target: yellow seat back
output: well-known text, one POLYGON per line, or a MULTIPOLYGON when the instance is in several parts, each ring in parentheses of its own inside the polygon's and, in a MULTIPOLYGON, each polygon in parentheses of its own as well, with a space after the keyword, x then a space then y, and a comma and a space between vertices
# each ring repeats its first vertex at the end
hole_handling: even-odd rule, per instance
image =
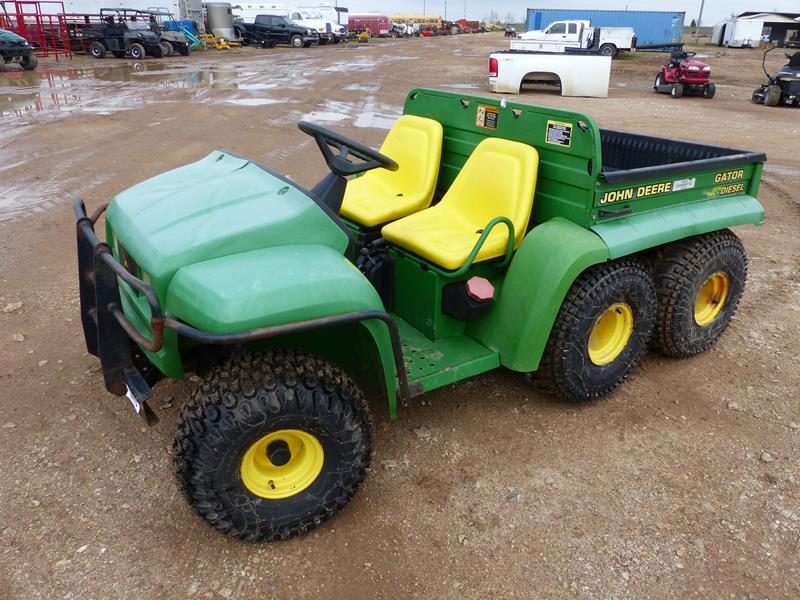
POLYGON ((374 226, 398 219, 428 207, 433 199, 437 180, 442 148, 443 129, 440 123, 431 119, 409 115, 404 115, 399 118, 387 135, 379 151, 398 163, 399 169, 395 172, 380 168, 369 171, 362 176, 348 182, 340 214, 364 226, 374 226))
MULTIPOLYGON (((488 223, 496 217, 506 217, 512 221, 515 233, 514 248, 518 246, 525 236, 532 208, 539 161, 537 150, 527 144, 496 138, 487 138, 479 143, 464 165, 448 191, 437 205, 389 224, 382 228, 382 234, 385 239, 449 270, 459 269, 464 264, 488 223)), ((508 229, 499 223, 489 233, 475 259, 478 262, 503 256, 507 249, 508 229)))
MULTIPOLYGON (((503 216, 511 219, 515 228, 515 247, 520 244, 525 235, 532 207, 538 168, 538 154, 533 146, 499 138, 487 138, 478 144, 444 197, 440 204, 478 228, 484 227, 493 218, 503 216)), ((503 231, 505 227, 497 226, 498 231, 503 231)))

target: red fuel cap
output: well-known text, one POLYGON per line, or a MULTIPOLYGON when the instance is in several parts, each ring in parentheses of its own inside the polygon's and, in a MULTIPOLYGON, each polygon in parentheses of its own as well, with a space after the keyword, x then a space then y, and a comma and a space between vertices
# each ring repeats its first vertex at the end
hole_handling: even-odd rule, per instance
POLYGON ((474 300, 480 302, 484 302, 491 301, 494 296, 494 288, 488 280, 484 278, 475 276, 469 279, 466 283, 467 294, 474 300))

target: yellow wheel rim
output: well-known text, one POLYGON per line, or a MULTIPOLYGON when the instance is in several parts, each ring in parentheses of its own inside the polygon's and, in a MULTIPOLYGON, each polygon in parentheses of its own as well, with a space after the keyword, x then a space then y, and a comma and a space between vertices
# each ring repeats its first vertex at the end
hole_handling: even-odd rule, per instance
POLYGON ((700 289, 695 301, 694 312, 694 318, 697 325, 702 327, 711 324, 718 316, 724 307, 730 288, 730 282, 728 276, 722 272, 717 272, 710 276, 704 283, 700 289))
POLYGON ((250 446, 243 457, 240 468, 241 477, 246 489, 260 497, 270 499, 281 499, 293 496, 307 488, 316 480, 322 470, 324 459, 324 451, 318 439, 313 435, 304 431, 293 429, 286 429, 269 433, 250 446))
POLYGON ((633 331, 634 320, 632 308, 626 303, 616 303, 608 308, 597 320, 592 330, 589 340, 589 359, 596 365, 601 366, 611 363, 623 352, 629 341, 633 331))

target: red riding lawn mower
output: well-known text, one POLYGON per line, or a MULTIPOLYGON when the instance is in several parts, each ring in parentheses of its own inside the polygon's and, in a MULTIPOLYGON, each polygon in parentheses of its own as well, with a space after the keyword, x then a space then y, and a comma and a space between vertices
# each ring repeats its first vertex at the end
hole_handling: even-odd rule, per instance
POLYGON ((692 59, 697 54, 693 52, 676 51, 671 54, 669 63, 661 66, 661 70, 656 77, 654 85, 655 92, 669 93, 676 98, 686 95, 701 95, 706 98, 712 98, 715 94, 715 84, 710 81, 711 67, 702 62, 692 59))

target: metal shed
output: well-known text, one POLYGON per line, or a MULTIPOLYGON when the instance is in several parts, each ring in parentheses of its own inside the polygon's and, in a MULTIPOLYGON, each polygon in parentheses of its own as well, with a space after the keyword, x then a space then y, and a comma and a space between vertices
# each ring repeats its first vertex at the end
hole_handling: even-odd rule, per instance
POLYGON ((637 39, 637 47, 644 49, 661 49, 680 44, 685 12, 632 11, 580 9, 550 9, 528 8, 526 20, 526 31, 543 29, 553 21, 566 20, 591 20, 593 26, 622 27, 630 27, 634 29, 637 39))

